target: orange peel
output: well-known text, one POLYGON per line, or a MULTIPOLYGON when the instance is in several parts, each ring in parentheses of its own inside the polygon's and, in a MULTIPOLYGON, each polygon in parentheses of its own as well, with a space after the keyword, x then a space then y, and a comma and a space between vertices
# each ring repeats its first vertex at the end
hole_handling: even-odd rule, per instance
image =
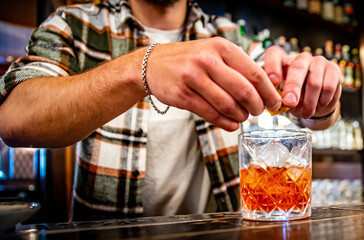
MULTIPOLYGON (((267 110, 271 115, 272 116, 280 114, 289 110, 290 108, 286 106, 282 105, 284 104, 282 103, 280 108, 279 109, 275 111, 271 111, 267 109, 267 110)), ((282 95, 282 89, 278 86, 276 89, 280 96, 282 95)))

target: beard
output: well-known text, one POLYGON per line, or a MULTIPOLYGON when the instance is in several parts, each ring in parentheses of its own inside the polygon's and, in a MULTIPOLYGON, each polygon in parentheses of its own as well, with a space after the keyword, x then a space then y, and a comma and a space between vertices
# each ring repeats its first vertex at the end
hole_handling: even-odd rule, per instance
POLYGON ((177 2, 181 0, 146 0, 147 2, 155 4, 166 7, 171 6, 172 6, 177 2))

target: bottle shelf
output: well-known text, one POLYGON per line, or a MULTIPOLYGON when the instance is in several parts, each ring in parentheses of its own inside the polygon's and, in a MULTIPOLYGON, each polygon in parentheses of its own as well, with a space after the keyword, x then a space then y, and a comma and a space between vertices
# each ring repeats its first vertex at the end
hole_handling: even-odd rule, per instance
POLYGON ((360 89, 347 87, 343 86, 342 88, 342 92, 349 93, 357 94, 360 93, 360 89))
POLYGON ((354 34, 357 33, 357 27, 351 26, 353 25, 343 24, 337 24, 333 22, 325 20, 319 15, 315 14, 312 14, 305 10, 295 9, 297 8, 281 5, 283 4, 278 1, 264 0, 256 0, 256 2, 263 4, 272 8, 290 13, 307 19, 311 21, 316 23, 321 24, 324 26, 329 27, 342 32, 350 34, 354 34))
POLYGON ((361 163, 359 162, 354 162, 350 161, 344 162, 324 162, 314 161, 312 164, 312 178, 315 179, 352 179, 350 180, 358 179, 362 179, 362 170, 361 163))
POLYGON ((314 148, 313 150, 312 148, 312 154, 315 155, 325 155, 348 156, 359 155, 361 154, 361 150, 350 150, 332 149, 318 149, 314 148))

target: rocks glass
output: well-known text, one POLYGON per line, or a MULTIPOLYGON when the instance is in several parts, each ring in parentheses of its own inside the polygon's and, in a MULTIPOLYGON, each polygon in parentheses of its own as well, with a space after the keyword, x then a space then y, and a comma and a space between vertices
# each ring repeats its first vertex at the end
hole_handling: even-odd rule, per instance
POLYGON ((312 140, 311 133, 304 130, 260 130, 258 131, 246 132, 239 135, 240 188, 241 192, 242 215, 244 219, 267 221, 282 221, 306 218, 311 215, 311 194, 312 172, 312 140))

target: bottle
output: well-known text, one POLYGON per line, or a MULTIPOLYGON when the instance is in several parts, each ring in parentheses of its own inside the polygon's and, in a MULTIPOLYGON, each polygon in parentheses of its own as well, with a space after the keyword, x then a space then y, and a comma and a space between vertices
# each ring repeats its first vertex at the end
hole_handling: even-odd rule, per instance
POLYGON ((306 52, 312 53, 312 50, 310 46, 307 46, 303 47, 302 51, 305 52, 306 52))
POLYGON ((283 0, 283 5, 289 7, 295 7, 295 0, 283 0))
POLYGON ((343 19, 344 11, 343 4, 342 0, 333 0, 334 6, 334 22, 337 24, 341 24, 343 23, 343 19))
POLYGON ((289 40, 290 48, 289 55, 293 57, 295 57, 299 54, 298 39, 296 38, 292 38, 289 40))
POLYGON ((361 68, 359 56, 359 52, 358 48, 353 48, 351 52, 351 59, 354 65, 354 71, 353 69, 354 79, 354 88, 359 89, 361 88, 361 80, 362 75, 361 72, 361 68))
POLYGON ((343 47, 342 45, 342 59, 347 62, 351 61, 350 60, 350 47, 348 45, 344 45, 343 47))
POLYGON ((345 71, 345 83, 344 85, 351 88, 354 86, 354 64, 351 62, 350 62, 346 64, 345 71))
POLYGON ((290 47, 286 40, 286 37, 284 36, 279 36, 277 40, 275 41, 275 45, 278 45, 288 53, 289 53, 290 49, 290 47))
POLYGON ((358 48, 353 48, 351 51, 351 59, 354 64, 359 64, 359 52, 358 48))
POLYGON ((224 15, 224 17, 231 21, 232 21, 232 14, 229 12, 225 12, 224 15))
POLYGON ((332 0, 323 0, 322 3, 322 18, 325 20, 330 21, 334 21, 334 4, 332 0))
POLYGON ((344 0, 343 5, 344 10, 343 19, 343 23, 345 24, 349 24, 353 25, 354 17, 354 10, 352 2, 349 0, 344 0))
POLYGON ((296 8, 300 10, 307 10, 308 8, 308 0, 297 0, 296 3, 296 8))
POLYGON ((321 15, 322 9, 321 1, 319 0, 309 0, 308 12, 312 14, 316 14, 321 15))
POLYGON ((342 59, 342 54, 341 56, 342 48, 342 47, 340 43, 336 43, 338 44, 335 44, 335 52, 334 57, 337 61, 339 63, 342 59))
POLYGON ((245 33, 246 21, 244 19, 240 19, 237 21, 237 25, 238 24, 241 36, 245 36, 247 34, 245 33))
POLYGON ((325 56, 328 60, 332 60, 333 58, 333 41, 331 40, 327 40, 325 43, 325 56))
POLYGON ((273 42, 270 37, 270 30, 268 29, 263 29, 262 34, 263 41, 262 42, 263 48, 266 49, 273 45, 273 42))
POLYGON ((258 42, 258 27, 257 26, 253 26, 253 32, 252 39, 254 42, 258 42))
POLYGON ((322 56, 323 54, 323 49, 321 48, 316 48, 314 54, 316 56, 322 56))
POLYGON ((339 67, 341 71, 342 76, 343 78, 342 85, 345 86, 346 82, 345 75, 346 61, 342 60, 339 62, 339 67))
POLYGON ((354 88, 359 89, 361 88, 362 77, 361 70, 361 65, 359 64, 355 64, 354 75, 355 76, 354 83, 354 88))

